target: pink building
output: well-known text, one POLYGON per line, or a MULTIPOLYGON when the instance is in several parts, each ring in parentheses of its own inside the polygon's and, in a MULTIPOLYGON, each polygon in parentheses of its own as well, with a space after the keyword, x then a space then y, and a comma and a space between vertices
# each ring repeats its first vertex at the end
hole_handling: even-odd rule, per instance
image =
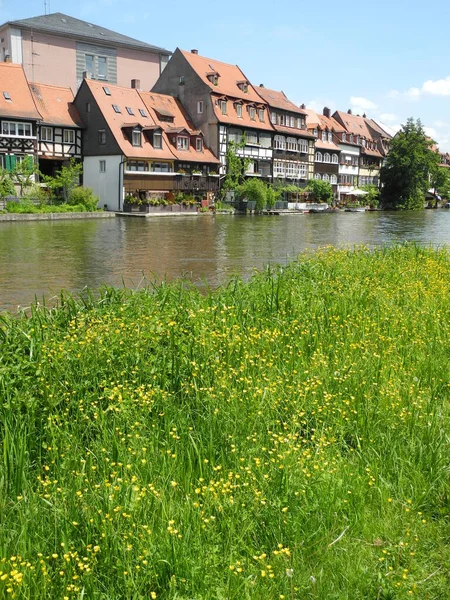
POLYGON ((129 87, 131 79, 139 80, 141 90, 151 90, 167 63, 171 53, 164 49, 145 43, 96 25, 59 13, 55 13, 36 17, 8 22, 0 26, 0 62, 10 62, 23 65, 28 81, 73 88, 75 93, 83 79, 83 73, 87 72, 90 78, 122 86, 129 87))

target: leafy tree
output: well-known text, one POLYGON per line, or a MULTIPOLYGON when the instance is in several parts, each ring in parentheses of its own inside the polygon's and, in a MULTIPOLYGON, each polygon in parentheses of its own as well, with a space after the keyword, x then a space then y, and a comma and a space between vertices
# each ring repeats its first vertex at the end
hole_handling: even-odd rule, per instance
POLYGON ((379 205, 380 191, 378 187, 373 184, 369 184, 362 186, 362 190, 369 193, 364 197, 364 203, 369 205, 371 207, 378 207, 379 205))
POLYGON ((5 198, 3 197, 15 195, 15 189, 9 173, 5 169, 0 168, 0 198, 5 198))
POLYGON ((80 176, 82 172, 82 164, 74 159, 71 159, 68 166, 64 166, 53 176, 43 176, 44 181, 53 193, 54 194, 62 193, 62 196, 65 203, 69 202, 72 191, 78 186, 80 176))
POLYGON ((256 203, 255 208, 257 211, 261 211, 266 207, 267 203, 267 187, 264 182, 257 178, 250 178, 245 181, 242 185, 238 187, 238 192, 241 198, 245 198, 249 201, 253 201, 256 203))
POLYGON ((391 141, 391 148, 387 158, 385 166, 381 168, 382 197, 381 199, 384 206, 395 209, 418 209, 424 207, 425 194, 436 175, 438 169, 439 159, 438 153, 432 150, 433 142, 426 136, 420 121, 410 118, 397 134, 391 141))
POLYGON ((450 198, 450 169, 447 167, 443 167, 439 166, 431 183, 431 187, 435 189, 440 196, 444 198, 450 198))
POLYGON ((328 182, 320 180, 312 179, 308 183, 306 187, 313 199, 320 202, 327 202, 331 201, 333 194, 332 189, 332 185, 328 182))
POLYGON ((22 197, 24 191, 32 186, 35 182, 35 175, 40 172, 32 156, 25 156, 21 162, 17 162, 10 173, 11 182, 19 187, 20 191, 20 196, 22 197))
POLYGON ((280 193, 279 191, 274 189, 273 185, 268 184, 267 186, 266 193, 266 202, 267 208, 271 209, 272 208, 274 207, 275 203, 279 197, 280 193))
POLYGON ((242 138, 241 142, 235 142, 231 141, 228 143, 226 155, 226 176, 222 185, 222 194, 225 194, 230 191, 234 191, 245 182, 245 174, 251 161, 250 159, 238 156, 237 151, 244 148, 246 143, 245 133, 242 138))

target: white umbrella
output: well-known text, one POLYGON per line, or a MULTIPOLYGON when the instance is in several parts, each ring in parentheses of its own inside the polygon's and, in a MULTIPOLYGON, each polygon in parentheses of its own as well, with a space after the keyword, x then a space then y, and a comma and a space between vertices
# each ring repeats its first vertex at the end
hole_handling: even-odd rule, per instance
POLYGON ((367 193, 369 192, 362 190, 356 189, 356 190, 349 192, 344 192, 341 194, 345 195, 362 196, 369 194, 367 193))

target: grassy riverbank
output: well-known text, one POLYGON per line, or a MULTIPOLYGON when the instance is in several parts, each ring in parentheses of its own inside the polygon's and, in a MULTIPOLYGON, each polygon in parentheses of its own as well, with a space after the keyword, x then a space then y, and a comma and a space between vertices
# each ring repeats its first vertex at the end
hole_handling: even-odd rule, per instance
POLYGON ((0 465, 0 597, 39 599, 282 599, 449 599, 449 400, 450 257, 447 252, 408 247, 350 251, 328 250, 305 256, 287 268, 260 273, 248 285, 237 281, 206 297, 180 283, 138 293, 106 290, 99 301, 63 299, 61 307, 50 311, 36 309, 30 318, 5 319, 0 329, 0 440, 3 447, 0 465))

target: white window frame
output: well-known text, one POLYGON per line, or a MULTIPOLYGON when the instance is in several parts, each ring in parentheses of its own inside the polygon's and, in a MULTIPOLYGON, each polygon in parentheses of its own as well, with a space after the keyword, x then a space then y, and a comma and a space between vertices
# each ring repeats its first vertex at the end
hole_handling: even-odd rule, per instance
POLYGON ((162 149, 162 133, 159 131, 155 131, 153 134, 153 147, 156 149, 162 149), (157 139, 157 140, 155 139, 156 137, 157 139), (158 139, 158 144, 157 142, 158 139))
POLYGON ((185 151, 189 150, 189 138, 185 136, 177 136, 177 150, 185 151))
POLYGON ((283 136, 279 135, 275 135, 274 140, 274 147, 275 149, 284 150, 286 149, 286 138, 283 136))
POLYGON ((256 120, 256 111, 254 107, 249 107, 249 115, 251 120, 256 120))
POLYGON ((30 138, 34 137, 32 134, 32 127, 30 123, 10 121, 2 121, 1 126, 0 135, 4 136, 19 137, 30 138), (18 133, 19 126, 23 127, 24 135, 18 133), (30 133, 28 135, 24 133, 26 129, 28 129, 30 133), (11 131, 11 126, 15 127, 14 128, 14 133, 10 133, 11 131))
POLYGON ((40 129, 40 140, 46 142, 53 142, 53 127, 41 126, 40 129))
POLYGON ((264 109, 258 109, 258 117, 261 123, 265 121, 265 113, 264 109))
POLYGON ((289 151, 293 152, 297 152, 298 151, 298 147, 296 138, 291 137, 287 137, 286 142, 286 149, 289 151))
POLYGON ((334 164, 338 164, 339 160, 338 159, 338 155, 336 154, 332 154, 331 161, 334 164))
POLYGON ((322 176, 323 181, 329 182, 330 177, 329 176, 327 173, 324 173, 322 176))
POLYGON ((336 185, 337 183, 337 176, 334 174, 332 174, 330 178, 330 182, 332 185, 336 185))
POLYGON ((314 175, 314 179, 319 180, 321 179, 321 177, 320 173, 315 173, 314 175))
POLYGON ((237 103, 236 106, 236 110, 237 116, 238 118, 242 118, 242 105, 241 103, 237 103))
POLYGON ((276 113, 272 111, 271 114, 271 122, 272 124, 276 124, 277 122, 277 117, 276 113))
POLYGON ((74 144, 75 142, 75 131, 70 129, 64 129, 63 132, 63 143, 66 144, 74 144))
POLYGON ((221 100, 220 102, 221 112, 223 115, 227 115, 227 101, 225 100, 221 100))
POLYGON ((197 114, 203 114, 204 106, 203 100, 198 100, 197 103, 197 114))
POLYGON ((246 144, 251 145, 259 145, 259 141, 257 132, 253 131, 247 131, 246 134, 246 144))
POLYGON ((134 128, 132 131, 132 145, 136 147, 142 147, 142 131, 138 128, 134 128))
POLYGON ((320 152, 316 152, 315 155, 315 162, 323 162, 323 160, 322 153, 320 152))
POLYGON ((327 152, 325 152, 323 156, 323 162, 326 163, 331 163, 331 155, 327 152))
POLYGON ((307 154, 308 152, 308 142, 305 140, 301 139, 299 140, 298 141, 298 150, 300 153, 304 153, 307 154))
POLYGON ((196 141, 196 151, 199 152, 203 152, 203 140, 201 138, 197 138, 196 141))

